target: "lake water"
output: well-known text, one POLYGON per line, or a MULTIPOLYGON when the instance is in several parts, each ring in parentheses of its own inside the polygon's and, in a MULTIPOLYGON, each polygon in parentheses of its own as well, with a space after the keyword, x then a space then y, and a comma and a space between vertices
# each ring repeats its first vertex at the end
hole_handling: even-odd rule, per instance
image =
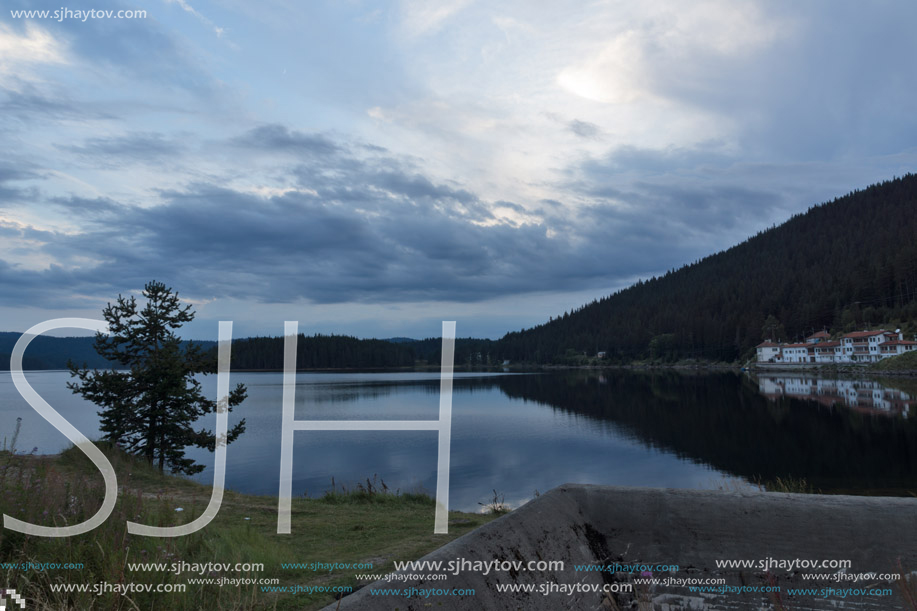
MULTIPOLYGON (((833 380, 791 375, 754 378, 728 373, 697 375, 675 372, 637 373, 616 371, 600 373, 481 374, 457 373, 454 385, 451 466, 451 507, 474 511, 492 499, 494 489, 513 507, 551 488, 567 482, 656 487, 702 488, 742 486, 744 482, 803 477, 814 487, 827 491, 905 494, 917 486, 917 404, 908 388, 873 381, 833 380)), ((331 480, 351 486, 377 474, 392 490, 435 489, 436 432, 331 432, 297 431, 294 436, 293 493, 317 495, 330 488, 331 480)), ((440 380, 437 373, 408 372, 404 373, 300 373, 297 377, 296 419, 437 419, 440 380)), ((230 425, 244 416, 248 430, 228 448, 227 487, 248 493, 276 495, 279 487, 282 373, 233 373, 230 381, 247 385, 249 398, 230 415, 230 425)), ((9 372, 0 372, 0 440, 11 437, 17 417, 23 418, 16 449, 55 454, 70 443, 26 404, 13 386, 9 372)), ((96 408, 65 389, 68 372, 27 372, 27 378, 39 394, 91 439, 99 436, 96 408)), ((189 455, 209 466, 197 479, 211 482, 212 453, 190 448, 189 455)), ((214 395, 216 376, 207 376, 204 389, 214 395)), ((213 429, 213 415, 202 424, 213 429)))

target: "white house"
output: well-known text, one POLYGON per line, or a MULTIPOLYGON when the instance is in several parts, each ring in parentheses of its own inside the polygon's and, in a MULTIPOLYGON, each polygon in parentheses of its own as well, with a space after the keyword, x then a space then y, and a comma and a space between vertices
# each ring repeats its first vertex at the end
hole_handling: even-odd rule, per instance
POLYGON ((778 360, 780 356, 781 350, 781 345, 770 341, 765 341, 756 346, 757 362, 774 362, 778 360))
POLYGON ((781 362, 786 363, 804 363, 815 362, 814 344, 804 343, 799 343, 795 344, 789 344, 782 346, 782 357, 781 362), (810 361, 810 349, 812 352, 810 361))
POLYGON ((881 329, 870 331, 862 331, 845 334, 838 340, 832 340, 827 332, 821 331, 806 338, 804 342, 791 344, 783 344, 766 341, 756 346, 757 362, 763 363, 869 363, 917 350, 917 341, 906 341, 900 330, 892 331, 881 329))
MULTIPOLYGON (((902 341, 903 337, 900 332, 881 330, 847 333, 841 339, 844 349, 844 362, 865 363, 877 361, 893 354, 889 352, 883 353, 880 349, 881 345, 888 341, 902 341)), ((897 350, 894 354, 898 354, 897 350)))
POLYGON ((835 362, 836 354, 836 350, 841 347, 841 341, 821 341, 814 344, 815 362, 820 363, 831 363, 835 362))
POLYGON ((899 340, 894 340, 882 342, 879 346, 879 354, 880 358, 885 358, 891 356, 896 356, 908 352, 917 350, 917 341, 909 341, 898 339, 899 340))

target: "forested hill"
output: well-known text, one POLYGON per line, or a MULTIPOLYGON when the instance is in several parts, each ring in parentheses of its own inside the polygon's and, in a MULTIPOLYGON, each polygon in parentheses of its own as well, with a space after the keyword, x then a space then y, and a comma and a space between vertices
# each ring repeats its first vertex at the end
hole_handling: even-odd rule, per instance
POLYGON ((775 316, 785 329, 785 338, 792 339, 826 328, 837 332, 877 324, 897 324, 911 328, 917 321, 917 175, 908 174, 817 206, 734 247, 658 277, 637 284, 535 328, 508 334, 498 342, 496 353, 513 361, 561 362, 575 354, 606 352, 611 360, 622 361, 650 357, 668 361, 687 358, 731 361, 741 357, 762 340, 762 329, 769 314, 775 316))

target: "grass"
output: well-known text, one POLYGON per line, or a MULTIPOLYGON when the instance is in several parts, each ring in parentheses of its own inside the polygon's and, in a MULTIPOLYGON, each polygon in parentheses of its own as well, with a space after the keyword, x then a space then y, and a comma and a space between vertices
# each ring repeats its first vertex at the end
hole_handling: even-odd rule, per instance
POLYGON ((897 356, 884 359, 870 365, 870 370, 883 371, 917 371, 917 351, 912 351, 897 356))
MULTIPOLYGON (((208 576, 232 578, 277 579, 280 586, 361 587, 355 576, 360 573, 384 574, 393 570, 393 561, 418 558, 496 516, 450 512, 450 535, 433 535, 434 501, 426 494, 393 492, 375 478, 350 490, 334 488, 322 498, 295 498, 292 504, 292 535, 276 535, 277 499, 226 492, 220 512, 212 523, 192 535, 172 538, 141 537, 126 533, 127 520, 164 527, 189 522, 201 513, 210 498, 210 488, 187 479, 164 475, 111 445, 97 443, 115 467, 120 490, 115 510, 105 523, 88 534, 63 538, 32 537, 7 529, 0 530, 0 567, 7 563, 82 563, 82 569, 28 570, 0 568, 0 583, 26 596, 29 610, 186 610, 209 609, 233 611, 315 609, 335 601, 334 593, 265 593, 257 583, 237 587, 187 584, 187 578, 201 576, 169 570, 131 570, 129 563, 262 563, 264 571, 226 572, 208 576), (128 594, 52 593, 51 584, 186 584, 185 593, 136 593, 128 594), (304 566, 311 563, 372 563, 372 570, 315 571, 304 566), (300 563, 302 568, 282 568, 282 563, 300 563)), ((0 451, 0 511, 30 523, 59 526, 81 522, 97 512, 103 495, 103 479, 80 450, 72 448, 54 457, 23 455, 10 450, 0 451)))

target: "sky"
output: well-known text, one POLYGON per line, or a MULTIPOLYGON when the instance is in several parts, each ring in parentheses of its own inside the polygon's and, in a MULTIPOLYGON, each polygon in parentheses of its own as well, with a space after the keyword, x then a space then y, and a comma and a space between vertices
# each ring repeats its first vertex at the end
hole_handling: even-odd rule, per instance
POLYGON ((234 335, 282 335, 284 320, 298 320, 300 331, 374 337, 437 337, 443 320, 456 320, 458 336, 499 337, 736 244, 816 204, 915 169, 917 158, 917 38, 912 35, 917 9, 914 2, 790 1, 600 2, 431 1, 139 0, 132 3, 4 0, 0 11, 0 330, 18 331, 59 316, 101 319, 101 308, 119 295, 137 295, 150 279, 167 283, 198 313, 182 335, 216 340, 218 320, 234 320, 234 335), (46 18, 18 10, 50 10, 46 18))

